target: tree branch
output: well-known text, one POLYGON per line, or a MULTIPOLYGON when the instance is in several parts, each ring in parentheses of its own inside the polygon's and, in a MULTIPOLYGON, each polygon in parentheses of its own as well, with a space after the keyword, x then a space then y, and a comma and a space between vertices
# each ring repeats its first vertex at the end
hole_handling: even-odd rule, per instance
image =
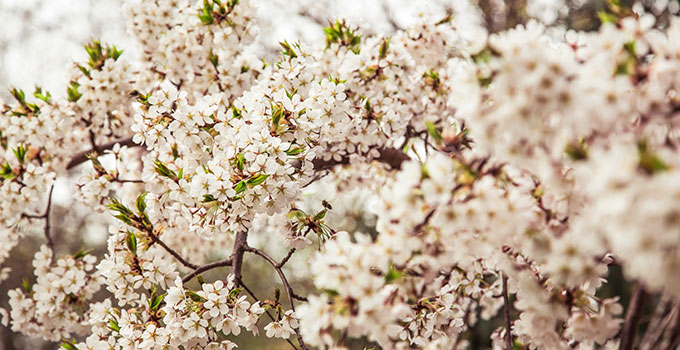
POLYGON ((52 203, 52 196, 54 188, 54 184, 52 184, 48 196, 48 200, 46 209, 44 215, 45 220, 44 233, 49 249, 54 253, 54 244, 51 236, 50 229, 50 214, 52 203))
POLYGON ((228 266, 232 266, 232 261, 231 257, 226 259, 206 264, 197 268, 193 271, 185 276, 182 280, 183 284, 189 282, 192 278, 201 273, 218 267, 228 266))
POLYGON ((66 168, 67 170, 87 161, 88 160, 87 156, 93 152, 98 153, 105 150, 109 150, 113 148, 117 143, 123 146, 133 147, 138 145, 132 141, 132 137, 128 137, 130 138, 126 138, 114 141, 101 145, 95 147, 86 151, 83 151, 75 155, 68 163, 66 168))
POLYGON ((506 273, 502 272, 502 294, 504 302, 504 316, 506 332, 505 336, 506 348, 508 350, 513 350, 513 345, 511 329, 510 309, 508 292, 507 289, 507 284, 508 278, 506 273))
MULTIPOLYGON (((52 200, 52 196, 54 188, 54 183, 50 188, 48 195, 47 205, 44 213, 38 216, 36 215, 22 214, 23 217, 31 219, 45 219, 44 228, 44 234, 48 248, 54 253, 54 249, 54 244, 50 232, 50 220, 49 215, 51 210, 52 200)), ((53 259, 54 255, 53 253, 53 259)))
MULTIPOLYGON (((379 150, 381 155, 373 159, 386 164, 394 170, 400 169, 403 162, 410 160, 410 157, 398 149, 392 148, 384 148, 379 150)), ((345 165, 350 163, 350 157, 346 156, 339 161, 332 158, 328 160, 324 160, 323 158, 315 158, 313 161, 315 171, 321 171, 330 169, 337 165, 345 165)))
MULTIPOLYGON (((263 251, 249 246, 245 246, 244 248, 246 252, 251 252, 261 257, 269 263, 275 269, 281 280, 287 293, 290 305, 291 310, 295 313, 294 299, 293 295, 294 295, 293 291, 285 275, 281 269, 276 261, 263 251)), ((308 350, 300 334, 298 329, 294 329, 297 336, 298 341, 300 345, 303 350, 308 350)))
POLYGON ((247 231, 239 231, 236 236, 233 249, 230 258, 232 260, 233 272, 235 276, 237 282, 241 281, 242 266, 242 262, 244 253, 247 246, 247 231))
MULTIPOLYGON (((242 280, 238 282, 240 283, 240 284, 253 299, 257 302, 261 302, 249 288, 244 284, 242 280)), ((264 310, 268 316, 273 322, 277 321, 268 310, 264 310)), ((290 344, 293 349, 298 350, 297 348, 289 338, 286 338, 286 341, 290 344)))
POLYGON ((186 260, 175 251, 164 243, 160 238, 153 233, 152 230, 144 230, 148 235, 151 238, 152 242, 159 244, 163 248, 183 265, 187 267, 195 270, 199 268, 199 266, 189 262, 186 260))
POLYGON ((296 250, 296 248, 291 248, 287 254, 282 260, 281 262, 276 265, 276 268, 282 268, 288 261, 296 250))
POLYGON ((645 299, 647 294, 641 284, 638 281, 633 288, 634 290, 628 305, 628 309, 626 313, 623 326, 621 332, 621 337, 619 349, 622 350, 632 350, 635 342, 635 338, 645 299))

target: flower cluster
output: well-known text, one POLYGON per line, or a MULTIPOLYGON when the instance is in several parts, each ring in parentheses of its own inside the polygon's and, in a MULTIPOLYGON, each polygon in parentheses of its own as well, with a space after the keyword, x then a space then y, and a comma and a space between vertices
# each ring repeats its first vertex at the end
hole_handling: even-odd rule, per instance
POLYGON ((490 334, 493 349, 593 349, 630 345, 644 291, 678 302, 680 283, 674 277, 680 262, 680 208, 678 113, 680 109, 680 18, 673 17, 660 26, 651 15, 621 11, 601 14, 603 24, 595 32, 561 32, 534 21, 488 35, 456 15, 422 16, 416 24, 391 36, 372 35, 344 20, 330 22, 321 45, 281 42, 282 53, 269 62, 258 58, 251 46, 257 34, 256 8, 249 0, 126 1, 126 14, 141 50, 137 61, 128 60, 118 48, 95 41, 85 46, 89 60, 75 66, 65 99, 55 99, 38 88, 32 98, 13 89, 14 104, 0 106, 0 235, 0 263, 31 227, 41 227, 48 242, 34 258, 36 283, 10 292, 12 330, 53 340, 89 335, 61 345, 68 349, 232 349, 241 330, 298 343, 301 349, 346 349, 348 339, 363 339, 386 349, 458 349, 473 346, 469 339, 482 320, 497 320, 490 334), (55 254, 49 226, 53 184, 70 169, 79 177, 77 194, 95 210, 109 209, 118 222, 110 226, 106 254, 99 260, 83 252, 52 261, 55 254), (263 260, 279 279, 274 300, 260 299, 244 283, 246 255, 263 260), (621 292, 604 296, 612 263, 638 285, 624 322, 621 292), (101 283, 109 293, 102 302, 90 301, 101 283), (232 269, 226 279, 206 272, 223 267, 232 269))
POLYGON ((9 292, 12 324, 12 329, 35 336, 39 336, 47 340, 57 341, 74 333, 83 334, 89 330, 89 304, 93 296, 100 288, 100 279, 97 273, 93 271, 96 257, 83 252, 62 258, 53 263, 51 250, 42 245, 40 252, 36 253, 33 263, 37 279, 35 284, 24 282, 24 291, 16 289, 9 292))

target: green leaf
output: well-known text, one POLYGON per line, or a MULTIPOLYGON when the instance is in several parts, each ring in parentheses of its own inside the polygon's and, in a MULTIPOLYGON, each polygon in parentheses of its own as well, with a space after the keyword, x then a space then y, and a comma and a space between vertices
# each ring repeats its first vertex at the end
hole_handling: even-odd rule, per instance
POLYGON ((68 350, 78 350, 75 345, 75 340, 71 341, 70 341, 66 339, 62 339, 63 342, 60 345, 61 348, 68 350))
POLYGON ((477 63, 489 63, 491 60, 492 56, 492 52, 490 49, 486 48, 474 55, 472 55, 472 59, 477 63))
POLYGON ((609 23, 611 23, 616 24, 618 21, 618 17, 613 14, 609 13, 605 11, 599 11, 597 14, 602 24, 609 23))
POLYGON ((240 181, 235 185, 234 189, 237 195, 238 194, 245 192, 248 187, 245 181, 240 181))
POLYGON ((51 95, 49 91, 46 91, 44 95, 42 89, 40 86, 36 86, 34 94, 35 97, 43 101, 48 104, 51 104, 51 95))
POLYGON ((108 328, 116 332, 120 332, 120 328, 116 320, 112 319, 109 319, 109 323, 108 328))
POLYGON ((245 161, 244 154, 240 153, 238 153, 235 157, 233 161, 232 160, 232 165, 235 165, 239 171, 243 171, 245 167, 245 161))
POLYGON ((110 203, 106 206, 111 210, 116 211, 125 214, 132 214, 132 212, 116 198, 114 197, 110 197, 110 203))
POLYGON ((316 214, 313 219, 314 221, 318 221, 324 219, 325 216, 327 212, 327 209, 323 209, 316 214))
POLYGON ((23 90, 14 88, 9 89, 10 93, 19 104, 25 107, 26 107, 25 94, 23 90))
POLYGON ((22 164, 23 164, 25 160, 25 156, 27 152, 27 151, 26 147, 22 144, 23 145, 19 145, 16 149, 13 149, 13 153, 14 153, 18 161, 22 164))
POLYGON ((390 266, 390 268, 384 277, 386 283, 390 283, 404 276, 404 272, 397 270, 394 266, 390 266))
POLYGON ((570 159, 577 161, 584 160, 588 158, 588 147, 584 139, 582 139, 577 142, 573 142, 568 144, 565 149, 565 152, 570 159))
POLYGON ((297 147, 299 146, 292 147, 285 151, 286 154, 290 156, 295 156, 300 154, 305 151, 305 147, 297 147))
POLYGON ((214 67, 217 68, 218 64, 218 56, 214 54, 212 48, 211 48, 209 52, 209 60, 214 67))
POLYGON ((128 234, 126 238, 126 244, 128 248, 131 252, 136 254, 137 246, 137 241, 136 237, 134 233, 130 231, 128 231, 128 234))
POLYGON ((91 73, 90 69, 87 69, 87 68, 83 66, 78 64, 77 66, 79 69, 85 76, 90 77, 91 73))
POLYGON ((294 50, 293 45, 289 44, 285 39, 284 41, 279 43, 282 48, 284 49, 281 53, 284 55, 289 57, 290 59, 295 58, 298 56, 294 50))
POLYGON ((288 218, 292 219, 303 220, 307 217, 307 215, 303 210, 299 209, 296 208, 289 211, 288 215, 287 213, 288 218))
POLYGON ((173 181, 177 181, 179 178, 176 173, 167 167, 164 163, 157 159, 155 159, 154 162, 154 168, 157 173, 162 176, 167 177, 173 180, 173 181))
POLYGON ((427 72, 424 74, 425 82, 426 84, 436 90, 440 87, 441 83, 441 81, 439 75, 435 70, 427 72))
POLYGON ((208 0, 204 0, 203 2, 203 6, 204 7, 199 10, 198 17, 203 25, 209 25, 214 23, 214 20, 212 15, 213 5, 208 0))
POLYGON ((140 194, 139 194, 136 200, 136 206, 139 213, 144 213, 145 209, 146 209, 145 198, 147 194, 148 193, 144 192, 140 194))
POLYGON ((200 302, 205 301, 205 299, 196 293, 192 291, 188 290, 185 290, 186 295, 190 297, 192 300, 196 302, 200 302))
POLYGON ((254 187, 263 183, 269 176, 268 174, 260 174, 258 175, 254 175, 247 180, 246 182, 249 187, 254 187))
POLYGON ((428 121, 425 121, 428 130, 428 134, 438 143, 442 141, 443 139, 441 133, 436 126, 432 123, 428 121))
POLYGON ((638 144, 639 162, 639 168, 649 175, 653 175, 657 173, 665 171, 671 168, 656 154, 650 150, 646 141, 642 139, 638 144))
POLYGON ((231 290, 229 294, 229 298, 232 299, 238 296, 242 291, 240 288, 235 288, 231 290))
POLYGON ((89 253, 93 251, 93 249, 81 249, 73 255, 73 258, 77 260, 82 258, 89 254, 89 253))
POLYGON ((0 177, 4 180, 8 180, 12 179, 16 177, 16 174, 13 173, 13 169, 12 168, 7 161, 0 169, 0 177))
POLYGON ((27 278, 24 277, 22 280, 22 286, 27 293, 32 293, 32 288, 27 278))
POLYGON ((336 291, 331 289, 321 289, 321 292, 325 294, 326 294, 331 297, 335 297, 339 295, 340 294, 336 291))
POLYGON ((387 52, 389 48, 390 40, 391 42, 391 37, 386 37, 381 44, 379 51, 379 56, 382 60, 383 59, 386 57, 387 52))
POLYGON ((330 47, 334 43, 347 47, 357 55, 360 51, 361 36, 357 34, 356 29, 350 28, 344 20, 336 20, 335 23, 329 21, 329 27, 323 28, 324 33, 326 34, 326 48, 330 47))
POLYGON ((271 109, 272 107, 272 130, 275 131, 278 129, 281 118, 284 116, 285 111, 283 107, 279 104, 272 104, 271 109))
POLYGON ((67 88, 67 93, 68 101, 71 102, 75 102, 79 100, 79 99, 82 95, 82 93, 78 92, 79 85, 80 84, 74 81, 73 80, 67 88))
POLYGON ((163 295, 154 296, 151 298, 150 303, 150 310, 152 311, 156 311, 159 307, 163 301, 166 294, 161 294, 163 295))

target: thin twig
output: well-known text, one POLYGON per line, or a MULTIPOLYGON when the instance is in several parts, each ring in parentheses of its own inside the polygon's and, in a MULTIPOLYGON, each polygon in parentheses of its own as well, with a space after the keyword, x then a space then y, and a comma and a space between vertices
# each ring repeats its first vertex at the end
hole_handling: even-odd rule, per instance
MULTIPOLYGON (((101 145, 96 145, 91 149, 78 153, 71 159, 67 165, 68 170, 88 160, 88 155, 94 152, 98 154, 103 151, 113 149, 116 144, 129 147, 136 147, 140 146, 132 141, 132 136, 114 141, 101 145)), ((409 156, 398 149, 392 148, 381 148, 379 157, 372 159, 386 164, 395 170, 400 169, 403 162, 410 160, 409 156)), ((324 161, 323 157, 313 159, 314 168, 316 172, 330 169, 337 165, 344 165, 349 164, 350 158, 347 156, 338 161, 332 158, 324 161)), ((299 162, 293 165, 298 167, 301 165, 299 162)))
POLYGON ((236 236, 233 249, 230 258, 232 261, 233 271, 236 281, 240 281, 242 272, 242 263, 243 257, 247 243, 247 231, 239 231, 236 236))
POLYGON ((50 233, 50 219, 49 215, 51 210, 52 200, 52 196, 54 188, 54 183, 50 188, 48 195, 48 198, 46 208, 42 215, 38 215, 22 214, 23 217, 31 219, 45 219, 44 228, 44 235, 46 240, 46 244, 51 251, 54 251, 54 245, 53 240, 50 233))
POLYGON ((646 293, 642 285, 638 282, 633 287, 633 292, 628 305, 628 309, 626 313, 623 326, 621 332, 621 337, 619 349, 622 350, 632 350, 634 346, 638 325, 644 304, 646 293))
MULTIPOLYGON (((287 293, 290 305, 291 310, 295 312, 294 300, 293 295, 294 294, 292 288, 285 275, 274 259, 267 254, 263 251, 249 246, 244 246, 245 251, 251 252, 261 257, 267 261, 275 269, 281 280, 287 293)), ((302 349, 307 350, 307 348, 300 334, 298 329, 294 329, 299 343, 302 349)))
MULTIPOLYGON (((242 280, 239 280, 238 282, 254 300, 261 303, 260 301, 250 289, 244 284, 242 280)), ((297 348, 292 341, 288 338, 286 338, 286 341, 290 344, 293 349, 298 350, 297 348)), ((266 313, 273 322, 277 322, 277 321, 267 309, 266 313)))
POLYGON ((511 330, 510 310, 509 299, 507 288, 507 282, 508 278, 506 273, 502 272, 502 292, 504 303, 504 315, 506 332, 505 336, 506 348, 508 350, 513 350, 513 344, 511 330))
POLYGON ((195 270, 199 268, 199 266, 189 262, 186 260, 175 251, 164 243, 159 237, 154 234, 152 230, 143 230, 146 232, 153 242, 158 244, 163 248, 183 265, 187 267, 195 270))
POLYGON ((185 284, 191 280, 192 278, 201 273, 218 267, 231 266, 232 264, 231 257, 223 260, 217 261, 201 266, 197 268, 193 271, 185 276, 182 280, 183 284, 185 284))
POLYGON ((673 304, 673 300, 668 294, 663 294, 658 303, 655 311, 650 320, 640 343, 639 349, 644 350, 649 350, 657 348, 656 344, 665 330, 665 326, 664 324, 667 319, 666 315, 668 310, 673 304))
POLYGON ((144 183, 144 181, 140 179, 115 179, 112 181, 116 182, 121 183, 144 183))
POLYGON ((282 260, 281 262, 276 265, 276 268, 282 268, 292 256, 293 254, 296 250, 296 248, 291 248, 287 254, 282 260))
POLYGON ((50 229, 50 214, 52 202, 52 196, 55 185, 52 183, 48 196, 48 200, 46 209, 44 215, 45 219, 44 234, 47 242, 47 246, 54 252, 54 244, 51 236, 50 229))
POLYGON ((88 155, 93 152, 98 153, 102 151, 112 149, 117 144, 124 146, 133 147, 138 145, 132 141, 132 137, 128 137, 130 138, 126 138, 114 141, 101 145, 96 145, 91 149, 81 152, 75 155, 68 163, 66 168, 70 169, 88 160, 88 155))

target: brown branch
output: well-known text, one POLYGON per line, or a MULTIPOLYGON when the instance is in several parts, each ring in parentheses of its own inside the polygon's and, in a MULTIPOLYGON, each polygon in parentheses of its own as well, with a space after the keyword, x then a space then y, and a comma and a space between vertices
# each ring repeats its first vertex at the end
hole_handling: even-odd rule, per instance
POLYGON ((120 144, 122 146, 129 146, 127 147, 139 146, 132 141, 132 137, 128 137, 130 138, 126 138, 114 141, 101 145, 96 146, 92 149, 86 150, 88 151, 83 151, 77 154, 71 159, 67 165, 66 169, 70 169, 88 160, 87 156, 93 152, 98 153, 105 150, 109 150, 113 148, 116 144, 120 144))
POLYGON ((678 342, 680 339, 680 304, 676 303, 669 312, 663 324, 664 332, 660 345, 658 349, 678 349, 678 342))
MULTIPOLYGON (((46 208, 43 214, 39 215, 22 214, 23 218, 36 219, 45 219, 44 228, 44 234, 48 248, 53 252, 54 252, 54 245, 53 240, 50 233, 50 220, 49 215, 51 210, 52 200, 52 196, 54 188, 54 183, 50 188, 48 195, 48 199, 46 208)), ((54 258, 54 253, 52 257, 54 258)))
POLYGON ((217 261, 201 266, 197 268, 193 271, 185 276, 182 280, 184 284, 190 281, 192 278, 201 273, 218 267, 231 266, 232 262, 231 257, 223 260, 217 261))
POLYGON ((244 253, 247 246, 247 231, 239 231, 236 236, 233 249, 230 258, 232 260, 233 268, 233 273, 237 282, 241 281, 242 267, 242 262, 244 253))
POLYGON ((621 332, 621 337, 619 349, 622 350, 632 350, 634 346, 638 325, 641 315, 645 300, 647 294, 641 284, 638 281, 633 287, 633 292, 628 305, 628 309, 626 313, 623 326, 621 332))
POLYGON ((140 179, 117 179, 117 178, 112 180, 113 182, 124 183, 144 183, 144 181, 140 179))
MULTIPOLYGON (((294 293, 291 286, 282 270, 278 266, 275 260, 263 251, 249 246, 245 246, 244 248, 246 252, 251 252, 261 257, 269 263, 275 269, 281 280, 287 293, 290 305, 291 310, 295 313, 294 299, 293 295, 294 293)), ((299 343, 303 350, 308 350, 299 332, 299 329, 294 329, 299 343)))
POLYGON ((507 284, 508 278, 506 273, 502 272, 502 294, 504 302, 504 316, 506 332, 505 336, 506 348, 508 350, 513 350, 513 344, 511 330, 510 307, 509 302, 509 298, 507 288, 507 284))
MULTIPOLYGON (((244 284, 242 280, 239 283, 253 299, 257 302, 261 302, 249 288, 244 284)), ((264 310, 268 316, 273 322, 277 322, 277 321, 268 310, 264 310)), ((297 348, 292 341, 288 338, 286 338, 286 341, 290 344, 293 349, 298 350, 297 348)))
MULTIPOLYGON (((373 160, 387 164, 394 170, 400 169, 403 162, 410 160, 410 157, 398 149, 392 148, 384 148, 380 150, 380 156, 379 156, 373 160)), ((313 161, 315 171, 321 171, 330 169, 337 165, 345 165, 350 163, 350 157, 344 156, 339 162, 333 158, 326 160, 322 158, 315 158, 313 161)))
POLYGON ((49 217, 51 209, 52 203, 52 196, 55 185, 52 183, 48 196, 48 200, 46 209, 44 214, 45 220, 44 233, 47 243, 47 245, 52 252, 54 252, 54 244, 50 232, 50 217, 49 217))
POLYGON ((673 307, 673 298, 666 294, 663 294, 660 299, 654 312, 647 326, 644 334, 640 343, 639 349, 644 350, 658 349, 657 344, 666 327, 665 326, 666 320, 668 319, 669 309, 673 307))
POLYGON ((177 260, 183 265, 187 267, 195 270, 199 268, 199 266, 189 262, 186 260, 175 251, 164 243, 160 238, 153 233, 152 230, 147 229, 143 231, 151 238, 152 242, 159 244, 162 247, 177 260))
MULTIPOLYGON (((87 156, 93 152, 97 153, 111 149, 118 143, 122 146, 135 147, 140 145, 133 142, 131 137, 129 137, 104 144, 96 146, 92 149, 78 153, 71 159, 67 165, 67 169, 70 169, 88 160, 87 156)), ((392 148, 381 148, 379 157, 373 159, 376 161, 382 162, 388 165, 393 169, 396 170, 401 168, 402 163, 410 159, 410 157, 398 149, 392 148)), ((313 161, 315 171, 321 171, 330 169, 337 165, 345 165, 350 163, 350 157, 346 156, 339 161, 332 159, 325 160, 322 158, 315 158, 313 161)))
POLYGON ((276 265, 276 268, 282 268, 288 261, 296 250, 296 248, 291 248, 287 254, 282 260, 281 262, 276 265))

